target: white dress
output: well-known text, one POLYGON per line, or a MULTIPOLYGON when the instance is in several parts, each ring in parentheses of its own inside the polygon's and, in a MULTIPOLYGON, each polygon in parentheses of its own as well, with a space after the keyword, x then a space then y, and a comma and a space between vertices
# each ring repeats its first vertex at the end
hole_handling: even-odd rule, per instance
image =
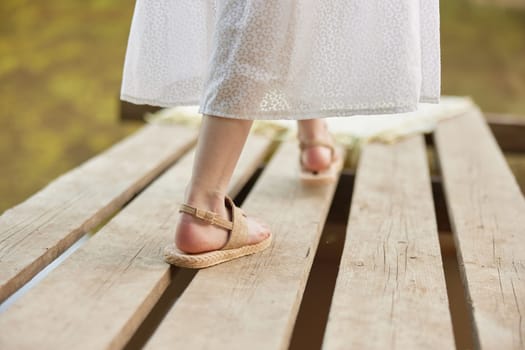
POLYGON ((135 103, 169 107, 183 105, 199 105, 199 112, 210 115, 247 119, 304 119, 361 114, 399 113, 417 110, 418 102, 438 103, 440 96, 439 0, 137 0, 134 12, 125 60, 121 93, 121 99, 135 103))

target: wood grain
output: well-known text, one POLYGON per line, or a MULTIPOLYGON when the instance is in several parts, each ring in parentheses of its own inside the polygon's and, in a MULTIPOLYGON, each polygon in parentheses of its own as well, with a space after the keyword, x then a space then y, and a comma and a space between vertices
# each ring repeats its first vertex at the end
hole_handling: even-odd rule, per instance
POLYGON ((319 187, 302 186, 298 178, 298 147, 296 143, 284 143, 278 150, 243 204, 244 211, 261 218, 269 224, 274 234, 274 241, 271 247, 258 254, 199 271, 180 299, 176 302, 145 347, 151 349, 177 348, 186 349, 280 349, 287 348, 306 282, 324 223, 335 188, 335 183, 319 187))
POLYGON ((428 168, 423 137, 417 135, 392 145, 373 143, 364 146, 359 162, 346 234, 346 238, 323 344, 323 349, 454 349, 454 340, 441 257, 428 168))
POLYGON ((0 219, 0 303, 13 293, 76 241, 81 236, 108 218, 178 158, 195 143, 197 131, 182 127, 170 126, 148 125, 104 152, 58 178, 24 202, 4 212, 0 219))
MULTIPOLYGON (((154 305, 171 280, 170 267, 162 260, 162 248, 173 239, 173 231, 178 217, 177 206, 183 199, 185 187, 190 178, 194 152, 190 152, 165 173, 128 205, 93 237, 88 243, 77 251, 53 271, 39 284, 18 300, 4 313, 0 315, 0 349, 32 349, 36 348, 61 349, 118 349, 123 347, 154 305)), ((232 188, 239 188, 239 184, 247 181, 264 157, 270 143, 270 139, 253 136, 247 144, 232 180, 232 188)))
POLYGON ((458 254, 458 259, 470 303, 477 346, 482 349, 525 349, 525 199, 498 146, 479 110, 474 110, 461 116, 439 124, 435 134, 435 141, 444 184, 449 214, 458 254))

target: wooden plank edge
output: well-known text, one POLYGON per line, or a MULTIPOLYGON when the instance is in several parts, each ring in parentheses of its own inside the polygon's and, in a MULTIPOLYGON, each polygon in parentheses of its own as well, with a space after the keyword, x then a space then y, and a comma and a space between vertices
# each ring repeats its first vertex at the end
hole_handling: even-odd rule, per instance
MULTIPOLYGON (((487 312, 483 307, 486 303, 473 295, 474 288, 468 281, 479 282, 479 272, 468 272, 473 266, 478 264, 478 261, 469 261, 465 260, 464 253, 465 247, 461 247, 462 237, 464 235, 459 233, 458 226, 465 226, 461 218, 457 218, 457 214, 452 209, 453 204, 451 198, 455 193, 453 187, 449 182, 445 174, 442 174, 447 210, 449 212, 454 244, 456 250, 459 269, 459 273, 469 308, 468 308, 473 336, 474 347, 477 349, 490 349, 500 347, 510 348, 516 345, 516 338, 520 344, 518 348, 524 348, 525 343, 523 334, 525 334, 525 323, 521 322, 522 316, 519 305, 519 299, 511 279, 512 293, 507 292, 508 299, 512 299, 513 295, 519 320, 519 326, 514 330, 518 335, 508 332, 510 327, 506 329, 502 328, 497 331, 487 331, 489 322, 494 326, 501 326, 501 317, 499 321, 493 319, 488 315, 491 313, 498 313, 500 308, 506 307, 505 299, 504 295, 502 301, 497 301, 500 297, 497 293, 493 294, 491 300, 496 300, 496 305, 491 305, 491 312, 487 312)), ((525 207, 525 201, 523 195, 520 191, 516 179, 507 163, 500 147, 498 149, 498 141, 493 133, 491 132, 489 123, 480 110, 476 107, 460 118, 465 118, 465 121, 457 121, 460 123, 466 123, 470 129, 476 128, 479 133, 488 137, 484 146, 484 150, 491 152, 493 158, 500 167, 506 169, 503 173, 505 178, 508 182, 505 188, 514 194, 514 199, 521 198, 520 207, 525 207)), ((492 289, 499 290, 503 296, 503 285, 508 283, 504 280, 509 278, 506 272, 500 266, 496 267, 487 265, 481 265, 484 276, 490 276, 492 271, 497 270, 499 282, 493 283, 492 289)), ((435 131, 434 136, 435 139, 443 138, 441 143, 443 148, 450 144, 450 137, 439 136, 440 129, 446 129, 456 121, 453 120, 443 122, 445 125, 435 131)), ((498 246, 504 245, 492 235, 492 254, 495 255, 497 250, 502 248, 498 246)), ((445 163, 444 156, 439 151, 437 159, 442 169, 445 163)), ((480 229, 486 231, 485 224, 482 220, 476 225, 472 225, 472 228, 480 229)), ((521 280, 519 276, 520 269, 513 265, 514 270, 518 276, 518 281, 521 280)), ((439 150, 440 146, 440 141, 435 141, 436 149, 439 150)), ((492 286, 483 286, 486 290, 490 290, 492 286)), ((516 212, 516 207, 508 208, 516 212)), ((517 213, 515 213, 517 218, 523 218, 517 213)), ((478 235, 477 239, 483 239, 482 235, 478 235)), ((467 238, 462 244, 469 243, 467 238)), ((459 127, 455 125, 455 131, 459 127)), ((496 216, 491 220, 497 220, 496 216)), ((479 152, 477 149, 473 153, 479 152)), ((509 316, 507 314, 504 319, 509 316)), ((488 196, 482 199, 489 198, 488 196)), ((472 137, 469 139, 476 139, 472 137)))
MULTIPOLYGON (((436 233, 436 237, 427 237, 426 250, 417 233, 413 239, 412 247, 408 244, 403 252, 406 265, 422 264, 425 259, 436 262, 436 256, 441 257, 441 248, 437 238, 437 223, 433 215, 434 205, 432 197, 431 181, 426 162, 425 146, 422 135, 416 135, 397 144, 387 146, 371 144, 366 146, 361 156, 354 186, 345 242, 323 343, 323 349, 370 348, 407 348, 432 347, 439 349, 454 346, 454 339, 451 320, 448 311, 446 284, 443 272, 439 267, 434 268, 434 273, 440 280, 434 283, 433 287, 419 284, 428 277, 420 268, 419 281, 408 282, 406 277, 401 275, 401 283, 406 285, 406 292, 413 292, 419 285, 421 297, 428 295, 427 289, 435 292, 435 286, 441 284, 441 289, 433 301, 425 303, 431 312, 439 310, 443 318, 438 322, 428 322, 427 329, 437 330, 436 326, 440 325, 441 336, 429 338, 420 336, 418 340, 411 338, 411 329, 402 329, 408 325, 402 323, 390 325, 392 334, 378 334, 380 326, 387 327, 399 305, 393 303, 404 294, 396 289, 392 295, 391 308, 387 307, 383 310, 387 318, 376 324, 367 316, 368 332, 363 333, 363 328, 357 330, 358 334, 353 334, 352 341, 348 332, 357 331, 348 323, 353 322, 355 327, 361 321, 359 314, 345 315, 342 310, 353 309, 345 300, 349 293, 354 293, 360 288, 365 288, 368 278, 361 280, 367 268, 371 271, 380 270, 389 259, 385 251, 395 250, 397 259, 397 243, 406 244, 404 237, 401 241, 392 240, 390 247, 387 242, 391 234, 395 237, 392 227, 382 222, 378 228, 388 234, 383 242, 383 256, 379 251, 368 247, 368 254, 361 257, 359 252, 366 252, 366 247, 373 243, 369 241, 352 242, 356 236, 361 212, 365 212, 374 206, 388 212, 383 202, 385 194, 369 197, 374 194, 363 189, 363 182, 380 192, 384 192, 386 187, 390 185, 395 189, 393 193, 397 196, 405 195, 406 189, 396 194, 397 188, 402 185, 394 182, 387 184, 378 181, 372 182, 364 174, 382 174, 372 168, 365 173, 363 167, 365 162, 371 167, 387 162, 408 170, 408 154, 412 152, 411 157, 420 160, 414 163, 427 179, 419 182, 420 187, 426 188, 427 196, 425 218, 430 226, 426 228, 427 233, 436 233), (377 254, 377 261, 369 261, 366 255, 377 254), (350 282, 360 276, 359 281, 366 282, 358 286, 350 282), (442 305, 437 308, 436 301, 442 305), (407 259, 410 251, 410 259, 407 259)), ((423 228, 417 228, 421 222, 414 223, 409 216, 404 224, 406 231, 412 224, 415 233, 423 228)), ((373 222, 361 223, 363 229, 373 231, 373 222)), ((385 292, 390 280, 390 266, 388 266, 388 276, 385 281, 385 292)), ((405 264, 405 275, 414 274, 414 267, 408 271, 405 264)), ((395 277, 397 281, 397 260, 393 264, 396 268, 395 277)), ((396 176, 388 170, 386 176, 396 176)), ((405 181, 405 186, 411 186, 412 182, 405 181)), ((371 307, 375 309, 376 305, 372 299, 371 307)), ((399 215, 405 215, 405 211, 401 210, 399 215)), ((384 299, 385 304, 389 304, 390 300, 384 299)), ((362 303, 352 304, 361 307, 362 303)), ((360 311, 365 313, 366 307, 360 311)), ((414 197, 407 200, 415 201, 414 197)), ((375 284, 370 280, 371 286, 375 284)))
MULTIPOLYGON (((182 296, 168 313, 151 338, 146 344, 145 348, 152 349, 181 345, 193 348, 205 347, 204 343, 209 344, 207 340, 212 339, 216 347, 225 346, 230 349, 260 348, 265 349, 285 349, 289 344, 308 276, 336 186, 336 182, 326 187, 307 186, 302 188, 293 166, 287 162, 284 168, 276 163, 286 154, 295 160, 296 144, 287 142, 282 144, 261 175, 260 180, 249 195, 243 205, 243 209, 263 217, 271 227, 290 227, 285 223, 279 223, 276 218, 265 215, 271 209, 261 207, 260 197, 275 195, 284 196, 283 186, 292 186, 292 193, 299 192, 301 201, 323 196, 324 205, 315 213, 318 217, 310 219, 318 223, 315 233, 311 233, 310 241, 301 248, 300 260, 304 262, 297 285, 288 277, 285 282, 294 286, 285 295, 293 295, 293 300, 286 306, 287 312, 278 315, 273 311, 274 320, 271 325, 260 321, 266 318, 259 314, 269 312, 276 304, 271 301, 272 297, 255 296, 265 292, 248 281, 258 284, 277 279, 274 265, 287 266, 287 274, 291 268, 286 262, 292 252, 282 250, 293 241, 298 241, 287 236, 293 236, 291 231, 278 233, 274 231, 274 241, 269 249, 258 254, 217 266, 212 269, 200 270, 182 296), (246 288, 252 288, 248 304, 243 306, 242 315, 250 314, 250 320, 239 321, 237 311, 225 308, 224 301, 232 294, 218 296, 222 305, 214 304, 212 300, 208 300, 206 305, 208 316, 200 312, 192 312, 192 322, 212 322, 204 327, 196 327, 206 331, 199 336, 187 338, 177 337, 177 332, 191 334, 186 330, 180 330, 184 325, 177 321, 179 305, 191 305, 191 298, 198 298, 197 292, 205 291, 209 294, 224 293, 224 288, 217 286, 217 290, 202 287, 209 281, 215 279, 226 281, 220 276, 229 276, 233 285, 239 284, 239 289, 243 292, 247 292, 246 288), (230 337, 222 333, 223 327, 210 319, 209 313, 218 314, 232 322, 237 321, 243 323, 234 327, 234 336, 230 337), (249 336, 255 332, 261 336, 256 340, 249 336), (253 330, 265 323, 265 329, 253 330), (268 181, 279 181, 269 186, 268 181), (221 310, 212 312, 214 307, 221 310), (259 308, 251 311, 250 307, 259 308), (263 302, 265 306, 256 305, 263 302), (224 339, 218 339, 222 335, 224 339)), ((227 304, 232 305, 245 300, 241 298, 227 304)), ((286 214, 286 210, 281 210, 281 217, 286 214)), ((278 207, 280 203, 276 203, 272 208, 278 207)))
MULTIPOLYGON (((137 193, 150 183, 161 173, 178 159, 192 147, 196 141, 196 136, 195 136, 162 161, 142 177, 138 179, 123 192, 115 197, 84 221, 67 233, 60 239, 46 246, 40 255, 34 257, 33 260, 5 279, 0 282, 0 304, 19 289, 38 273, 47 266, 85 234, 110 217, 124 205, 137 193)), ((98 155, 88 160, 77 167, 60 176, 28 199, 3 213, 2 216, 13 210, 23 207, 29 201, 34 197, 40 195, 58 183, 64 176, 80 169, 89 162, 93 162, 107 154, 117 147, 122 147, 123 142, 129 142, 129 139, 124 139, 98 155)), ((132 135, 136 137, 140 131, 132 135)))
MULTIPOLYGON (((109 246, 104 242, 111 240, 113 233, 103 228, 89 243, 82 247, 60 266, 48 276, 53 280, 52 284, 44 279, 41 285, 37 285, 13 305, 13 310, 9 309, 0 317, 0 322, 4 325, 3 329, 7 329, 7 325, 13 325, 17 324, 20 312, 30 314, 39 308, 49 308, 55 311, 60 305, 47 305, 44 299, 38 302, 34 300, 57 289, 53 284, 61 280, 57 276, 64 277, 77 274, 70 271, 84 266, 77 261, 78 254, 91 255, 96 259, 97 254, 103 246, 109 246), (36 303, 38 307, 28 307, 27 303, 36 303)), ((173 272, 178 269, 162 263, 162 268, 153 272, 155 282, 149 290, 144 290, 142 299, 137 299, 133 311, 127 310, 131 316, 118 325, 118 329, 115 333, 109 334, 106 328, 99 329, 89 338, 105 342, 103 347, 110 349, 120 349, 126 344, 154 306, 162 294, 171 283, 173 272)), ((264 158, 271 142, 265 137, 260 137, 256 140, 248 141, 258 153, 254 156, 243 151, 242 158, 230 186, 229 194, 234 196, 236 191, 241 188, 241 184, 246 183, 264 158)), ((71 322, 65 314, 52 322, 54 327, 63 325, 63 331, 55 336, 54 340, 62 339, 66 343, 71 341, 80 336, 70 333, 78 331, 78 327, 67 327, 71 322)), ((31 339, 23 339, 23 344, 13 345, 16 340, 0 337, 0 343, 9 348, 21 346, 21 348, 30 348, 38 343, 40 345, 44 344, 41 340, 33 344, 31 339)), ((122 215, 133 209, 137 201, 142 201, 140 196, 108 223, 109 226, 119 221, 122 215)), ((116 285, 113 290, 113 294, 108 297, 108 308, 117 305, 114 298, 116 293, 127 293, 116 285)), ((38 323, 42 321, 42 315, 28 318, 24 325, 36 321, 35 329, 41 329, 46 326, 38 323)), ((136 255, 133 260, 160 259, 157 255, 153 258, 145 253, 136 255)), ((76 348, 98 348, 86 340, 76 348)), ((192 163, 194 152, 185 155, 181 162, 192 163)), ((93 303, 99 306, 104 303, 103 297, 99 296, 93 303)), ((64 311, 73 312, 74 304, 63 308, 64 311)), ((190 171, 178 171, 189 179, 190 171)), ((80 286, 71 288, 81 288, 82 276, 75 282, 80 286)), ((167 173, 160 177, 157 181, 170 174, 173 169, 169 169, 167 173)), ((96 328, 98 323, 85 320, 96 328)), ((82 301, 77 298, 71 302, 75 304, 82 301)), ((145 190, 145 194, 152 189, 151 185, 145 190)), ((111 254, 106 254, 118 256, 118 252, 116 251, 111 254)), ((181 186, 179 195, 183 195, 183 190, 181 186)), ((117 280, 123 276, 113 276, 117 280)), ((20 335, 19 332, 11 332, 11 337, 14 333, 20 335)), ((61 302, 67 298, 62 298, 57 302, 61 302)), ((249 146, 244 149, 250 151, 249 146)), ((61 348, 56 345, 52 348, 61 348)), ((137 250, 142 253, 142 248, 137 250)), ((119 312, 124 312, 120 307, 119 312)), ((86 305, 85 299, 82 305, 86 305)), ((37 337, 35 332, 32 336, 37 337)), ((86 332, 85 327, 81 327, 86 332)), ((166 223, 161 222, 162 226, 166 223)), ((155 182, 152 186, 156 186, 155 182)))

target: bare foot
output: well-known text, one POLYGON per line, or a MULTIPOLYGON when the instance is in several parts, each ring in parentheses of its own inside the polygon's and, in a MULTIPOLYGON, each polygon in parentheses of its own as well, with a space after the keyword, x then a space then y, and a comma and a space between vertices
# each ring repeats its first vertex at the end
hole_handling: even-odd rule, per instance
MULTIPOLYGON (((330 166, 332 159, 331 150, 325 146, 312 146, 303 150, 301 155, 304 168, 310 171, 315 172, 322 171, 330 166)), ((306 141, 313 140, 313 139, 330 141, 331 136, 325 122, 316 118, 315 120, 311 120, 299 121, 299 139, 306 141)))
MULTIPOLYGON (((175 243, 178 249, 187 253, 200 253, 220 249, 227 243, 229 232, 228 230, 212 225, 189 214, 181 212, 177 226, 175 236, 175 243)), ((267 238, 270 234, 270 230, 268 226, 256 218, 248 216, 247 220, 249 235, 249 244, 255 244, 267 238)), ((187 204, 203 209, 219 213, 222 217, 231 221, 231 215, 225 204, 223 199, 214 199, 202 201, 188 201, 187 204)))

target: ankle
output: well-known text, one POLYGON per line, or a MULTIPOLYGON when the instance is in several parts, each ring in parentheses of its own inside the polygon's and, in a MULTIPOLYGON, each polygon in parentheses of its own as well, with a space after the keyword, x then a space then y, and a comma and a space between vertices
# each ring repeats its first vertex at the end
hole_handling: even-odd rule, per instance
POLYGON ((312 119, 310 120, 305 120, 299 121, 298 128, 298 135, 300 139, 309 140, 313 139, 325 134, 328 130, 327 125, 325 121, 320 119, 312 119))
POLYGON ((211 189, 195 186, 189 186, 187 192, 185 196, 185 203, 192 206, 203 209, 211 211, 224 215, 227 211, 226 212, 225 199, 226 193, 219 190, 211 189))

